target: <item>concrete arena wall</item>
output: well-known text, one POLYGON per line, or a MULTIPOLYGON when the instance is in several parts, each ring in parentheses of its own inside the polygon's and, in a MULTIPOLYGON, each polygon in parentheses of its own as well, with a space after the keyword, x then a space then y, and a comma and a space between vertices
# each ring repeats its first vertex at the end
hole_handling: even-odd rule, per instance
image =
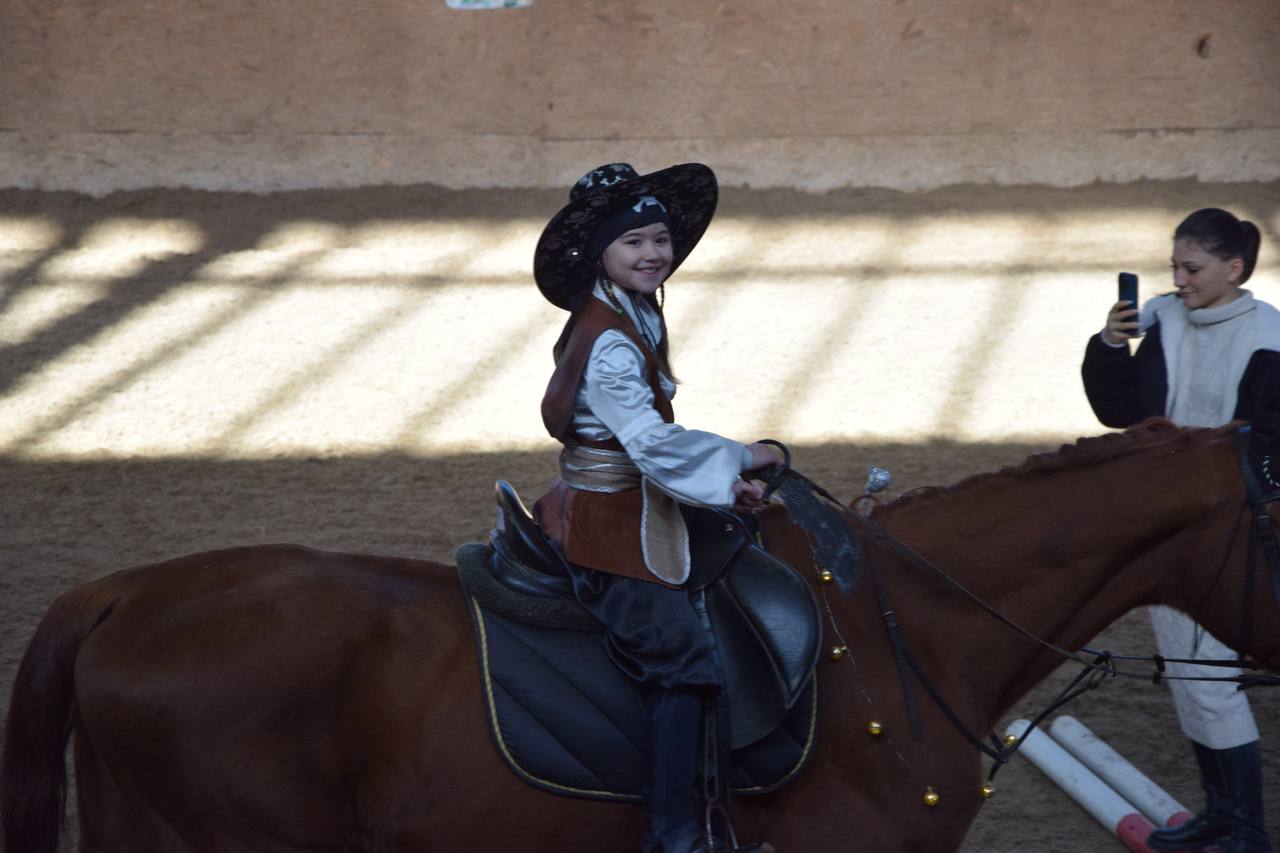
POLYGON ((1280 178, 1280 7, 1278 0, 880 0, 536 0, 530 8, 496 11, 451 11, 439 0, 221 0, 0 0, 0 186, 90 192, 163 186, 260 191, 428 182, 449 187, 563 187, 593 164, 623 157, 646 169, 685 159, 707 160, 729 185, 812 189, 865 185, 914 190, 960 183, 1077 185, 1090 182, 1193 177, 1208 181, 1266 181, 1280 178))

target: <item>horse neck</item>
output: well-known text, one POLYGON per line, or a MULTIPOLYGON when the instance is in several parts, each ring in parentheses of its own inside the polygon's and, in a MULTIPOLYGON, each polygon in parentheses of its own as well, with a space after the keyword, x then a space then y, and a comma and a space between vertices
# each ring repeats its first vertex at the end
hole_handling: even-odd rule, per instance
MULTIPOLYGON (((1189 452, 1172 461, 1157 454, 1130 454, 1093 465, 1003 473, 886 508, 875 516, 897 536, 1010 621, 1049 644, 1074 652, 1134 607, 1165 602, 1186 609, 1189 600, 1206 592, 1200 580, 1215 555, 1220 561, 1231 535, 1231 522, 1243 499, 1225 450, 1189 452)), ((1061 656, 998 620, 935 577, 882 548, 884 576, 899 620, 929 671, 951 680, 974 697, 975 725, 990 728, 1021 697, 1063 661, 1061 656)))

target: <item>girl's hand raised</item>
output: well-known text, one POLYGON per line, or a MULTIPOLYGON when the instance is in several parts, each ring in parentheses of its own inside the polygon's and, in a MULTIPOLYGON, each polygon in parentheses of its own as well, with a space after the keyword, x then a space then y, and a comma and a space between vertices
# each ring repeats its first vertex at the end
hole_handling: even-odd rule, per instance
POLYGON ((1126 341, 1137 337, 1139 333, 1138 309, 1127 301, 1119 301, 1112 306, 1107 317, 1106 325, 1102 333, 1103 340, 1112 345, 1118 345, 1126 341))

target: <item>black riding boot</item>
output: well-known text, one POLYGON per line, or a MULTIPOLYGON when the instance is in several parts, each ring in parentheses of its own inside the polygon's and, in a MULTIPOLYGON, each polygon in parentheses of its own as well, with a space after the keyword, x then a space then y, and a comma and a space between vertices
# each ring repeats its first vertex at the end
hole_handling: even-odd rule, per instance
POLYGON ((1264 811, 1259 743, 1255 741, 1235 748, 1217 751, 1218 762, 1224 786, 1230 797, 1232 825, 1230 841, 1222 847, 1223 853, 1272 853, 1272 846, 1264 825, 1264 811))
MULTIPOLYGON (((648 797, 648 829, 644 844, 645 853, 712 853, 704 824, 699 818, 694 788, 704 700, 690 693, 659 691, 649 695, 647 703, 650 727, 650 775, 648 797)), ((758 843, 736 848, 717 842, 714 848, 715 853, 775 853, 774 848, 766 843, 758 843)))
POLYGON ((1225 843, 1230 837, 1230 801, 1225 788, 1214 750, 1192 741, 1206 803, 1204 810, 1194 817, 1175 827, 1157 829, 1148 836, 1146 843, 1151 850, 1161 853, 1174 853, 1186 850, 1196 851, 1208 846, 1225 843))
POLYGON ((696 813, 694 788, 699 734, 701 729, 702 699, 691 692, 657 691, 646 698, 650 734, 649 757, 648 826, 644 849, 653 853, 691 853, 705 848, 706 840, 696 813))
POLYGON ((1177 827, 1156 830, 1149 835, 1146 844, 1150 849, 1159 853, 1174 853, 1178 851, 1198 851, 1216 845, 1222 848, 1223 853, 1268 853, 1272 849, 1263 824, 1260 759, 1257 741, 1227 750, 1213 750, 1192 741, 1200 769, 1202 786, 1206 796, 1206 807, 1201 813, 1177 827))

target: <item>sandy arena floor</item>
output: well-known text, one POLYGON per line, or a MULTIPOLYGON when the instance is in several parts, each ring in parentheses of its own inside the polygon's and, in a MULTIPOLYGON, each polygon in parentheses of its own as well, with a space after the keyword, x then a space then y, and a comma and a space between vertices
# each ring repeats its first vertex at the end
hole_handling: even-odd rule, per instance
MULTIPOLYGON (((448 561, 456 545, 481 538, 491 524, 490 484, 500 476, 534 497, 554 472, 555 445, 542 434, 537 408, 562 315, 539 298, 528 274, 532 246, 562 193, 373 188, 260 196, 159 190, 94 199, 66 194, 0 191, 0 654, 0 712, 23 648, 45 608, 63 589, 132 564, 225 545, 281 541, 448 561)), ((680 422, 744 439, 775 436, 793 446, 797 468, 851 496, 874 463, 894 472, 893 494, 1001 467, 1100 429, 1079 389, 1079 354, 1114 300, 1116 270, 1139 272, 1145 299, 1167 287, 1168 236, 1183 214, 1200 206, 1226 206, 1261 225, 1265 244, 1254 290, 1280 304, 1280 184, 1210 185, 1181 182, 1063 189, 967 187, 913 195, 874 191, 828 193, 727 190, 708 236, 667 289, 680 422)), ((964 853, 1120 850, 1119 844, 1021 758, 1000 773, 1000 791, 974 825, 964 853)), ((1190 752, 1178 732, 1165 688, 1125 681, 1109 684, 1068 709, 1191 808, 1200 803, 1190 752)), ((1280 695, 1258 691, 1253 702, 1262 730, 1273 827, 1280 828, 1280 695)), ((1131 613, 1096 642, 1134 655, 1154 649, 1144 615, 1131 613)), ((1010 716, 1034 714, 1069 674, 1062 670, 1010 716)))

